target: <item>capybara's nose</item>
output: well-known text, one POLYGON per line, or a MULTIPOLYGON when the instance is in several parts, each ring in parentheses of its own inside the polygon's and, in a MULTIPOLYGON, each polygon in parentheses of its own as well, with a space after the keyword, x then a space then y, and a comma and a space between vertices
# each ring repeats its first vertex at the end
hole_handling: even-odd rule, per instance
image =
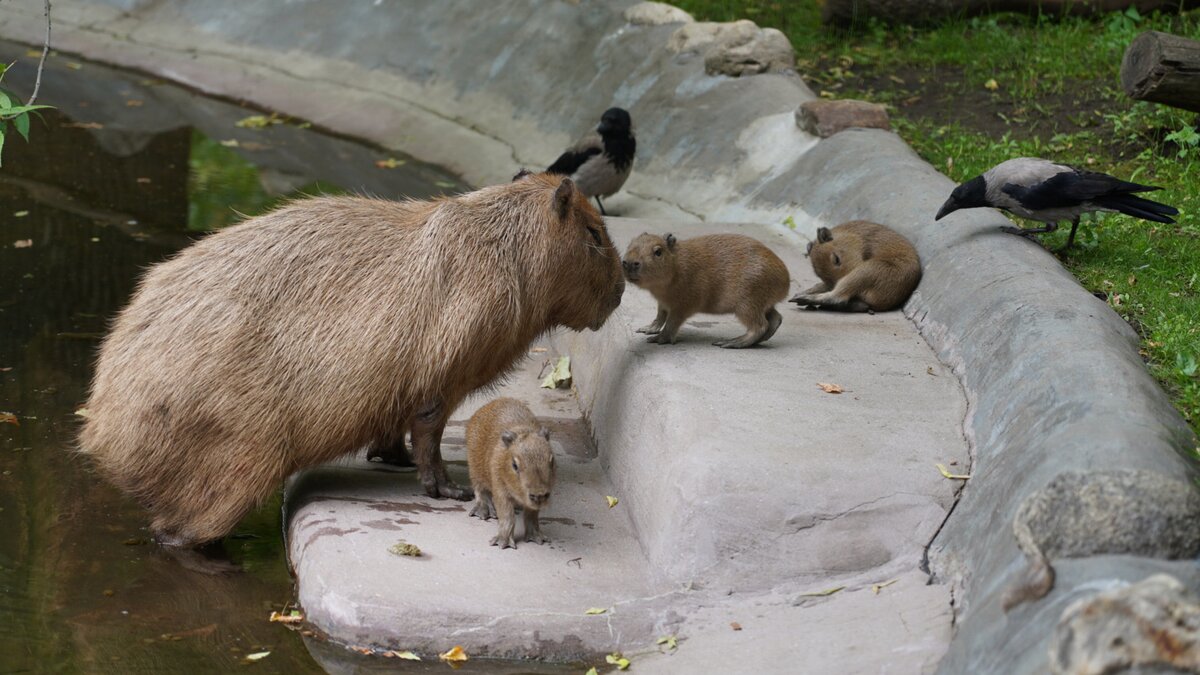
POLYGON ((529 496, 532 503, 539 506, 544 505, 549 499, 550 495, 548 492, 539 494, 530 493, 529 496))

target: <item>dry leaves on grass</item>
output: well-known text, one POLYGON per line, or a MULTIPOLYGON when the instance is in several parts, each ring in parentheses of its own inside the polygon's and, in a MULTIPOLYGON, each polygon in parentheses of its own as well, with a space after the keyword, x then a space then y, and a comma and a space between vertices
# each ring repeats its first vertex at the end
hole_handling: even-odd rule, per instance
POLYGON ((839 394, 844 393, 845 390, 839 385, 831 383, 826 383, 818 382, 816 385, 826 393, 833 394, 839 394))
POLYGON ((304 622, 304 616, 299 610, 292 610, 286 613, 274 611, 270 613, 269 621, 274 623, 293 624, 298 624, 304 622))

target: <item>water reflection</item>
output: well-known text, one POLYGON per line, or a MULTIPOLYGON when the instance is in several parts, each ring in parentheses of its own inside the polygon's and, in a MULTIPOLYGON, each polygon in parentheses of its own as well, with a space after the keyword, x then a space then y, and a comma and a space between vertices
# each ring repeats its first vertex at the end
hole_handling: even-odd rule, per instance
MULTIPOLYGON (((385 196, 425 196, 464 188, 456 178, 437 168, 285 122, 260 129, 237 127, 236 121, 257 113, 141 77, 60 56, 48 62, 40 98, 58 108, 34 123, 30 143, 9 138, 0 171, 0 412, 14 413, 20 426, 0 422, 0 672, 217 672, 238 668, 247 653, 271 651, 253 666, 257 672, 321 672, 296 634, 266 620, 293 597, 282 546, 278 499, 248 517, 223 545, 246 573, 215 578, 186 571, 147 542, 146 514, 93 474, 71 449, 97 346, 109 320, 126 303, 142 270, 186 245, 204 229, 226 225, 291 195, 343 189, 385 196), (394 156, 397 168, 380 168, 375 162, 394 156)), ((16 68, 5 82, 24 97, 32 84, 31 68, 16 68)), ((28 63, 24 47, 0 44, 0 58, 28 63)), ((376 664, 348 661, 335 669, 374 668, 376 664)))

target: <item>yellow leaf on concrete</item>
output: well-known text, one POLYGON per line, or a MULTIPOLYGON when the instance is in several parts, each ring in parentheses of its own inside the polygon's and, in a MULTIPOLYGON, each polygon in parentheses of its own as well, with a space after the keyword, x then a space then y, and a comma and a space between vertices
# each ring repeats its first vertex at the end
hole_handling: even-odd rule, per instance
POLYGON ((944 477, 947 479, 966 480, 971 478, 971 474, 953 474, 948 471, 944 464, 939 463, 935 465, 944 477))
POLYGON ((456 645, 448 651, 439 655, 439 658, 444 661, 451 662, 464 662, 468 660, 468 656, 461 646, 456 645))
POLYGON ((555 366, 542 382, 540 386, 543 388, 569 388, 571 384, 570 359, 567 355, 559 358, 555 366))
POLYGON ((596 615, 603 614, 607 612, 606 608, 593 607, 586 610, 585 613, 587 615, 596 615))
POLYGON ((606 496, 606 500, 610 509, 616 506, 619 502, 618 498, 611 496, 606 496))
POLYGON ((803 593, 800 594, 801 597, 823 597, 832 595, 846 588, 845 586, 837 586, 825 590, 803 593))
POLYGON ((399 160, 390 157, 384 160, 379 160, 374 163, 378 168, 389 169, 393 169, 406 164, 406 160, 399 160))
POLYGON ((887 581, 875 584, 872 585, 872 589, 875 594, 877 594, 884 588, 896 583, 899 579, 893 579, 887 581))
POLYGON ((406 660, 421 661, 420 656, 411 651, 384 651, 381 655, 388 658, 397 658, 406 660))
POLYGON ((618 670, 627 670, 631 662, 620 653, 613 653, 606 656, 606 662, 616 666, 618 670))
POLYGON ((817 386, 827 393, 834 394, 842 394, 845 390, 839 385, 831 383, 824 383, 818 382, 817 386))
POLYGON ((394 554, 402 556, 418 557, 422 554, 420 548, 403 540, 399 540, 396 544, 392 545, 388 550, 394 554))

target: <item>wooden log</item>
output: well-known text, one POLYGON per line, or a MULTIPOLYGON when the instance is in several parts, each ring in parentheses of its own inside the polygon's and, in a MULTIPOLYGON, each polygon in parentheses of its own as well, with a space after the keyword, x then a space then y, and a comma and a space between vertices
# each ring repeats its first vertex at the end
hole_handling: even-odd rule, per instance
POLYGON ((1156 102, 1200 113, 1200 42, 1174 35, 1155 31, 1148 31, 1135 38, 1125 52, 1120 73, 1122 87, 1131 98, 1156 102))
POLYGON ((1200 6, 1200 0, 818 0, 822 6, 822 19, 827 23, 846 25, 862 22, 870 18, 892 23, 926 24, 952 18, 1005 11, 1053 15, 1093 15, 1136 7, 1140 12, 1161 11, 1180 11, 1200 6))

